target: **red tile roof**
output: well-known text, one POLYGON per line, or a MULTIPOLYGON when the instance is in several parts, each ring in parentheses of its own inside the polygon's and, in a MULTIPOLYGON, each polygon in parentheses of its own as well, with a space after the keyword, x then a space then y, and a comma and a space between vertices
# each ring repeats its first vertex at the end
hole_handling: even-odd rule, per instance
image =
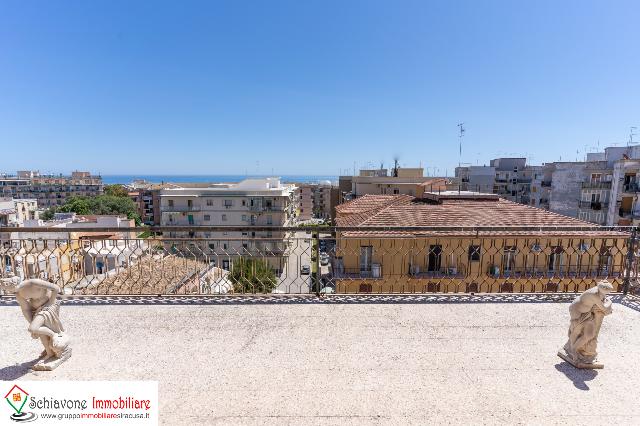
MULTIPOLYGON (((336 222, 339 227, 448 227, 513 227, 513 230, 491 232, 491 234, 532 234, 532 232, 516 228, 528 227, 545 228, 557 227, 568 228, 581 228, 574 231, 563 231, 543 230, 556 235, 575 233, 620 236, 625 235, 619 232, 606 231, 591 223, 537 208, 501 199, 491 200, 486 198, 470 199, 443 198, 439 203, 404 195, 366 195, 336 208, 337 215, 336 222)), ((409 236, 427 233, 431 235, 446 233, 451 236, 451 231, 441 230, 410 231, 394 230, 382 232, 387 236, 409 236)), ((344 232, 345 236, 362 236, 364 231, 370 235, 372 231, 363 230, 344 232)), ((457 231, 456 234, 462 235, 475 234, 469 231, 457 231)), ((534 234, 539 235, 541 231, 536 230, 534 234)))

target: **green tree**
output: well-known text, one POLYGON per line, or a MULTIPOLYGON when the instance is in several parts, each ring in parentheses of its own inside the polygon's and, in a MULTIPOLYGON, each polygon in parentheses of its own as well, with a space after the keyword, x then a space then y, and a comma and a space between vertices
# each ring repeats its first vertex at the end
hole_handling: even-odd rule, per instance
POLYGON ((67 199, 63 205, 58 208, 58 211, 63 212, 73 212, 80 215, 88 215, 92 213, 90 206, 90 202, 88 197, 78 197, 74 196, 67 199))
POLYGON ((47 221, 52 220, 57 209, 56 207, 49 207, 51 208, 45 210, 40 216, 40 219, 47 221))
POLYGON ((118 197, 127 197, 128 199, 128 192, 124 186, 119 184, 113 184, 111 185, 105 185, 104 188, 104 194, 107 195, 118 197))
MULTIPOLYGON (((63 205, 59 207, 57 211, 64 212, 73 212, 80 215, 124 215, 129 219, 134 219, 138 226, 141 222, 140 217, 138 213, 136 204, 129 198, 110 195, 102 195, 93 197, 70 197, 63 205)), ((53 211, 50 215, 53 216, 53 211)))
POLYGON ((234 262, 229 277, 230 281, 232 282, 234 291, 240 293, 269 293, 277 286, 277 279, 273 270, 265 260, 240 258, 234 262))

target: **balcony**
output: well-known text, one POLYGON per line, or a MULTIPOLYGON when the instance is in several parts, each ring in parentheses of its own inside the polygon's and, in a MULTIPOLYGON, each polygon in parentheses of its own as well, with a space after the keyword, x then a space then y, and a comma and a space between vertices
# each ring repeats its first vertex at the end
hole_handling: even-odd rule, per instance
POLYGON ((163 213, 186 212, 198 212, 202 211, 202 207, 200 206, 162 206, 161 208, 163 213))
POLYGON ((285 206, 271 205, 254 205, 249 207, 249 210, 253 212, 280 212, 285 211, 286 207, 285 206))
POLYGON ((640 192, 640 185, 636 182, 631 182, 623 184, 623 192, 628 193, 635 193, 640 192))
POLYGON ((592 201, 580 201, 579 203, 579 207, 584 209, 599 210, 605 210, 607 209, 609 204, 608 202, 592 201))

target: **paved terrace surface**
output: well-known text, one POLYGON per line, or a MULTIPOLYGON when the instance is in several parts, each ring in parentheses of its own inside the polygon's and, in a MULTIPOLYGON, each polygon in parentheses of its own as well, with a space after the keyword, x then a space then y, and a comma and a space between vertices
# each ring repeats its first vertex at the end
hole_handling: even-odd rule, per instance
POLYGON ((0 332, 3 337, 0 355, 0 380, 159 380, 161 424, 232 424, 271 425, 302 424, 392 425, 405 424, 640 424, 640 407, 637 397, 640 386, 640 302, 637 298, 617 296, 613 314, 605 319, 600 338, 600 359, 605 363, 605 370, 577 371, 555 355, 565 340, 570 295, 550 296, 517 295, 469 296, 336 296, 322 302, 312 297, 175 299, 150 298, 146 300, 122 298, 67 300, 61 311, 64 323, 74 340, 72 358, 54 372, 30 372, 28 366, 42 348, 28 336, 26 322, 12 299, 0 298, 0 332))

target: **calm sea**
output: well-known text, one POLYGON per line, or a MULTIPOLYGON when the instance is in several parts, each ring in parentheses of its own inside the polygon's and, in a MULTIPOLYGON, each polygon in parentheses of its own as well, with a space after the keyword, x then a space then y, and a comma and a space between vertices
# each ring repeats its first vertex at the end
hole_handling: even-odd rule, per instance
MULTIPOLYGON (((238 182, 248 178, 253 178, 270 177, 268 176, 244 175, 102 175, 103 184, 127 184, 137 180, 144 180, 155 183, 170 182, 174 183, 187 182, 206 182, 221 183, 238 182)), ((280 177, 283 182, 302 183, 312 183, 324 180, 328 180, 333 182, 337 182, 338 178, 334 176, 298 175, 282 175, 280 177)))

